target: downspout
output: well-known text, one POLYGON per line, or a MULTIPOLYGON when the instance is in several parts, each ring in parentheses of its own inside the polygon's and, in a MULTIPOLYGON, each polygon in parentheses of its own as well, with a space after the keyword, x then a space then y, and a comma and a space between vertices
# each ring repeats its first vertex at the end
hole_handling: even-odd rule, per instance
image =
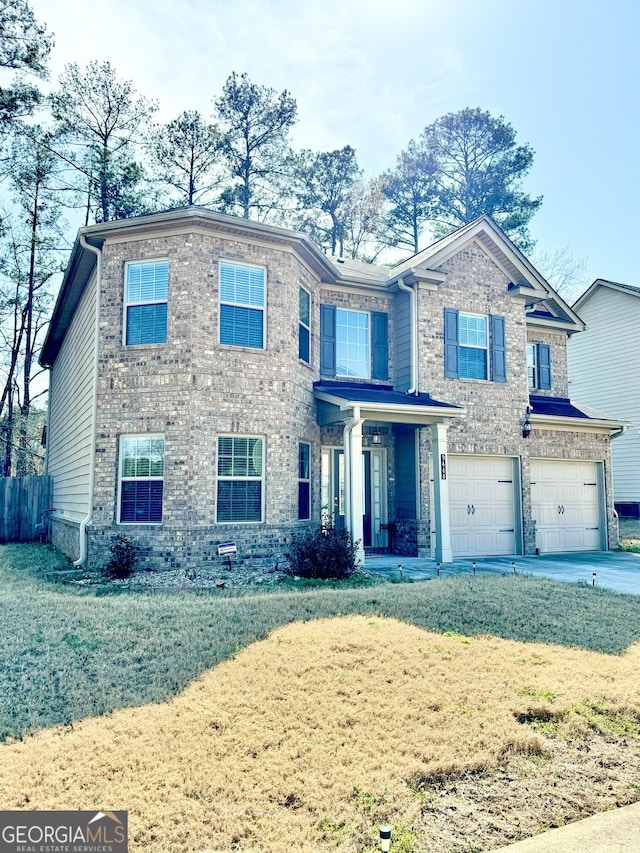
POLYGON ((86 529, 92 518, 93 510, 93 497, 95 477, 95 462, 96 438, 98 382, 99 368, 99 341, 100 317, 101 268, 102 254, 98 248, 87 243, 84 234, 80 234, 80 245, 86 250, 93 252, 96 256, 96 297, 95 320, 94 358, 92 415, 91 426, 91 461, 89 475, 89 502, 87 514, 80 524, 79 532, 80 546, 80 556, 72 565, 81 566, 86 562, 87 554, 86 529))
POLYGON ((418 345, 417 322, 417 294, 415 289, 405 284, 404 280, 401 276, 397 282, 399 289, 409 294, 410 298, 410 334, 411 342, 410 346, 411 350, 411 386, 406 393, 415 396, 418 392, 418 345))

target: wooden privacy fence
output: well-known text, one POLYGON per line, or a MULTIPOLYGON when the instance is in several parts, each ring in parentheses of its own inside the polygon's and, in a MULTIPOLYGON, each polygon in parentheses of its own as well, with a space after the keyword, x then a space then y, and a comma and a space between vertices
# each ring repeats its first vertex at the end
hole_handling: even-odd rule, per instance
POLYGON ((0 543, 33 541, 40 538, 36 526, 42 521, 45 510, 51 509, 51 476, 27 476, 23 477, 0 477, 0 543))

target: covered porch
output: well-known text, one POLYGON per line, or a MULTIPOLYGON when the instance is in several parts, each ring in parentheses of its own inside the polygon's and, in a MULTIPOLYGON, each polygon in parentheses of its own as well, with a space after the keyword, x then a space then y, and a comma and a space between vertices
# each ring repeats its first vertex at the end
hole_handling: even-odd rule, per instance
POLYGON ((340 429, 340 441, 322 446, 322 513, 335 523, 348 529, 354 541, 358 543, 358 558, 365 562, 365 546, 386 547, 396 519, 390 519, 387 509, 389 472, 385 450, 380 440, 380 426, 391 433, 393 450, 393 479, 396 489, 396 504, 402 504, 404 517, 420 522, 422 490, 430 485, 421 481, 419 435, 422 428, 430 428, 433 463, 433 495, 430 504, 435 535, 435 559, 442 563, 450 563, 452 558, 447 467, 447 429, 452 420, 464 416, 465 411, 459 407, 435 400, 427 394, 411 394, 394 390, 392 386, 320 380, 314 386, 319 426, 340 429))

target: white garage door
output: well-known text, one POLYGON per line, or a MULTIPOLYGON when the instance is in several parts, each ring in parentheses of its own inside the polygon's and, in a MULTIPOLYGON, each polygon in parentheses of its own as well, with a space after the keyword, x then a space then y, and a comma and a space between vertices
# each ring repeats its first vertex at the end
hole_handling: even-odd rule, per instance
POLYGON ((597 463, 593 462, 548 460, 532 460, 530 469, 531 483, 532 517, 536 522, 536 545, 541 552, 588 551, 601 549, 601 522, 597 463))
POLYGON ((514 459, 508 457, 459 456, 449 455, 449 476, 451 535, 452 548, 454 556, 478 556, 508 555, 516 553, 514 482, 514 459))

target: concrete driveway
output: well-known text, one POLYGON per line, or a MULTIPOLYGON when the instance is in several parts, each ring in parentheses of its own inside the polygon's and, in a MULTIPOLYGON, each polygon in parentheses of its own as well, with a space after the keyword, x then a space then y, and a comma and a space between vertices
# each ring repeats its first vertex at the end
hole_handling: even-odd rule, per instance
MULTIPOLYGON (((525 557, 521 556, 509 557, 478 558, 475 562, 477 573, 509 574, 513 572, 540 576, 563 582, 592 584, 622 593, 640 595, 640 555, 623 552, 581 552, 525 557)), ((365 565, 366 570, 398 578, 402 572, 403 578, 415 580, 427 580, 438 576, 438 567, 435 561, 425 558, 372 554, 366 556, 365 565)), ((452 564, 442 564, 439 569, 441 577, 473 573, 473 559, 456 559, 452 564)))

